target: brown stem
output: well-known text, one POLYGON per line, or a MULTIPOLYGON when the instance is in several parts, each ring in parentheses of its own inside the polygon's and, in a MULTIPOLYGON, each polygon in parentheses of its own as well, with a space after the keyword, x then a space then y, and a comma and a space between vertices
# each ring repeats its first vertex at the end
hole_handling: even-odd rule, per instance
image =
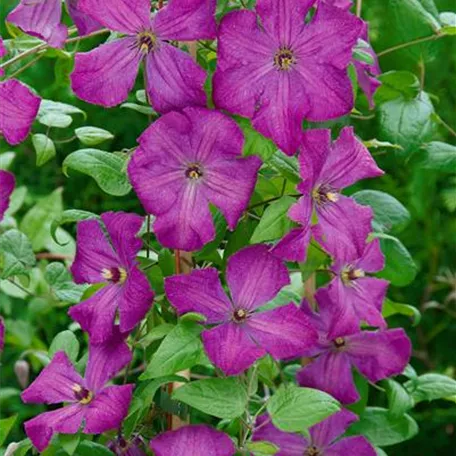
POLYGON ((69 255, 60 254, 54 253, 49 253, 45 252, 47 253, 40 253, 36 254, 36 259, 39 260, 49 260, 62 261, 69 260, 69 261, 73 260, 73 256, 69 255))

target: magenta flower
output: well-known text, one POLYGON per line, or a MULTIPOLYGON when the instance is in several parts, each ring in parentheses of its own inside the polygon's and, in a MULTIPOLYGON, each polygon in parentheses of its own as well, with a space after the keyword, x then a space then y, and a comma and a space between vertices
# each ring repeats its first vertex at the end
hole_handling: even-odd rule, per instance
POLYGON ((30 89, 15 79, 0 82, 0 134, 4 136, 6 140, 10 145, 14 145, 18 144, 24 140, 30 132, 32 124, 38 112, 41 101, 39 97, 32 93, 30 89))
POLYGON ((360 32, 362 21, 349 13, 324 3, 320 4, 312 20, 307 24, 303 21, 316 0, 257 0, 256 12, 243 10, 230 13, 223 18, 218 34, 219 43, 218 64, 214 77, 214 101, 217 107, 252 119, 254 127, 265 136, 272 139, 287 155, 293 155, 299 146, 303 119, 314 121, 324 121, 350 113, 354 103, 351 83, 346 71, 352 57, 352 51, 360 32))
POLYGON ((166 247, 188 251, 198 250, 215 238, 215 230, 209 207, 209 202, 218 207, 225 217, 231 230, 235 228, 240 217, 247 207, 254 188, 261 160, 257 157, 242 158, 243 133, 234 121, 220 113, 201 108, 193 107, 184 109, 181 113, 174 112, 166 114, 147 129, 139 139, 140 146, 133 155, 128 166, 128 173, 133 186, 146 211, 156 216, 153 228, 159 242, 166 247))
POLYGON ((77 253, 71 269, 75 282, 79 284, 86 283, 103 283, 107 284, 87 300, 69 309, 69 315, 81 325, 82 329, 90 334, 92 343, 102 343, 112 336, 116 314, 118 311, 120 329, 122 333, 130 332, 144 317, 152 305, 154 294, 146 277, 137 266, 136 256, 142 245, 142 240, 136 236, 143 223, 143 218, 134 214, 108 212, 101 215, 101 219, 105 226, 109 239, 105 234, 101 225, 97 220, 86 220, 78 223, 77 232, 77 253))
POLYGON ((256 425, 259 430, 254 430, 252 441, 267 441, 276 445, 280 449, 274 456, 344 456, 348 455, 359 456, 376 456, 376 451, 366 438, 362 436, 356 436, 340 438, 352 423, 358 420, 358 416, 347 410, 342 410, 313 426, 309 429, 310 439, 306 438, 302 434, 284 432, 278 429, 271 423, 268 415, 263 415, 257 418, 256 425))
POLYGON ((329 337, 329 331, 337 322, 338 315, 326 289, 320 289, 315 295, 319 308, 319 313, 313 312, 308 303, 304 300, 301 307, 303 311, 310 319, 319 336, 318 342, 304 355, 315 358, 297 373, 298 383, 302 386, 314 388, 326 392, 344 404, 349 404, 359 400, 359 395, 355 386, 352 374, 353 366, 372 383, 402 373, 411 356, 411 343, 403 329, 394 329, 382 331, 361 331, 357 330, 347 331, 335 338, 329 337))
POLYGON ((168 40, 194 40, 215 38, 216 27, 215 18, 215 0, 172 0, 152 18, 150 14, 150 0, 79 0, 80 9, 108 28, 127 36, 107 43, 90 52, 76 54, 75 67, 71 77, 73 90, 78 97, 88 102, 110 107, 117 105, 126 99, 135 82, 140 63, 144 60, 148 95, 152 105, 156 111, 163 113, 191 105, 206 106, 206 97, 203 87, 206 77, 205 71, 193 61, 190 55, 169 44, 168 40))
POLYGON ((109 430, 117 429, 127 414, 132 395, 133 385, 129 384, 121 386, 106 386, 107 382, 118 372, 131 361, 132 354, 117 330, 111 339, 105 344, 89 346, 89 357, 84 379, 79 374, 63 351, 56 353, 50 364, 46 366, 37 378, 21 395, 23 402, 28 403, 58 404, 63 402, 69 404, 62 408, 43 413, 25 423, 25 431, 35 447, 41 452, 47 447, 55 433, 76 434, 84 421, 84 427, 83 432, 87 434, 99 434, 109 430))
POLYGON ((85 13, 80 10, 79 5, 80 0, 65 0, 68 10, 69 14, 74 22, 77 28, 79 35, 82 36, 89 34, 97 30, 102 28, 101 24, 89 15, 85 13))
POLYGON ((347 10, 351 8, 352 4, 352 0, 320 0, 320 2, 328 4, 342 9, 347 10))
POLYGON ((0 221, 2 221, 5 213, 9 206, 10 197, 14 189, 15 185, 15 180, 14 175, 6 171, 0 170, 0 221))
POLYGON ((364 145, 356 138, 352 127, 345 127, 336 141, 332 144, 330 130, 322 129, 308 130, 304 132, 299 154, 300 174, 303 181, 297 188, 303 195, 296 204, 292 206, 288 214, 291 219, 302 226, 294 229, 280 241, 274 249, 275 254, 290 261, 305 261, 308 246, 312 234, 330 254, 334 254, 339 249, 344 248, 354 258, 359 258, 363 253, 367 236, 371 231, 372 212, 371 208, 359 205, 352 199, 341 194, 341 190, 361 179, 379 176, 383 174, 364 145), (318 221, 317 225, 311 226, 313 210, 317 213, 318 221))
POLYGON ((317 336, 307 317, 293 303, 265 311, 259 311, 259 308, 274 298, 283 286, 289 283, 288 271, 284 264, 270 253, 267 245, 255 245, 243 249, 232 256, 228 261, 226 277, 231 294, 231 300, 226 295, 219 280, 217 270, 213 268, 195 270, 190 274, 169 277, 165 279, 165 290, 170 303, 176 308, 179 315, 189 312, 202 313, 207 319, 205 323, 214 327, 203 331, 202 336, 204 347, 211 361, 227 375, 237 375, 252 365, 255 361, 268 353, 276 359, 288 359, 300 356, 316 343, 317 336))
POLYGON ((205 425, 189 425, 174 431, 169 431, 159 435, 150 442, 150 446, 156 456, 200 456, 204 455, 217 456, 233 456, 236 452, 233 442, 227 435, 220 431, 211 428, 205 425))

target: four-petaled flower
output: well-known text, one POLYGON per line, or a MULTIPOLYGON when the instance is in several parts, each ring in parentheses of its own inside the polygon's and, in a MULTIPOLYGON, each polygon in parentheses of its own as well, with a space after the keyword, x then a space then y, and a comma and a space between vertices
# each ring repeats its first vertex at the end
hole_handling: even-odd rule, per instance
POLYGON ((256 422, 256 426, 259 430, 254 430, 252 440, 255 441, 267 441, 276 445, 280 449, 274 456, 344 456, 348 455, 359 456, 374 456, 377 454, 375 450, 368 440, 362 436, 353 436, 344 438, 340 438, 351 424, 358 420, 358 416, 352 412, 346 410, 342 410, 313 426, 309 430, 309 439, 298 433, 288 433, 280 430, 273 425, 268 415, 259 416, 256 422))
POLYGON ((247 207, 256 182, 257 173, 262 161, 254 156, 242 158, 243 134, 235 122, 221 113, 191 106, 180 112, 166 114, 147 129, 139 139, 140 146, 133 155, 128 167, 128 173, 133 186, 147 212, 156 216, 153 228, 159 242, 166 247, 191 251, 198 250, 215 238, 215 230, 209 206, 210 202, 219 208, 225 217, 231 230, 235 228, 240 217, 247 207))
POLYGON ((100 343, 110 338, 113 330, 117 311, 120 317, 119 324, 122 333, 129 332, 140 322, 152 305, 154 295, 147 279, 137 266, 136 255, 142 246, 142 241, 137 236, 143 222, 143 218, 134 214, 108 212, 101 215, 101 219, 106 228, 107 234, 98 220, 86 220, 78 223, 77 232, 77 252, 71 270, 76 283, 88 283, 95 284, 104 282, 106 285, 87 300, 71 308, 68 313, 75 321, 79 322, 84 331, 89 333, 92 343, 100 343))
POLYGON ((165 290, 170 303, 176 308, 179 315, 189 312, 196 312, 206 316, 206 324, 215 326, 210 329, 204 330, 202 336, 204 347, 211 361, 227 375, 237 375, 252 365, 255 361, 269 353, 274 359, 288 359, 300 356, 316 343, 317 335, 303 312, 292 303, 271 310, 259 311, 260 307, 272 300, 282 288, 290 282, 286 266, 277 258, 272 255, 266 245, 256 245, 242 249, 228 259, 226 278, 231 294, 231 300, 226 296, 218 277, 218 271, 213 268, 194 270, 191 274, 168 277, 165 281, 165 290))
POLYGON ((99 434, 109 430, 117 429, 127 414, 132 395, 134 385, 130 384, 119 386, 106 386, 107 382, 118 372, 131 361, 132 356, 128 347, 124 342, 119 332, 115 330, 112 338, 106 344, 90 345, 88 362, 84 378, 80 377, 64 351, 57 352, 49 365, 45 367, 38 377, 21 395, 22 399, 25 403, 68 404, 62 408, 43 413, 25 423, 25 431, 35 447, 41 452, 47 447, 55 433, 76 434, 84 421, 83 432, 87 434, 99 434))
POLYGON ((308 24, 303 21, 316 0, 257 0, 256 12, 246 10, 229 13, 222 20, 218 34, 218 63, 214 78, 214 101, 217 107, 252 119, 254 127, 265 136, 272 139, 285 153, 292 155, 297 151, 302 131, 302 120, 323 121, 342 116, 350 112, 354 105, 351 83, 347 73, 347 68, 352 58, 352 49, 359 37, 362 21, 349 13, 338 8, 320 2, 314 16, 308 24))
POLYGON ((188 54, 171 45, 168 41, 183 40, 215 39, 216 28, 215 17, 215 0, 172 0, 151 19, 149 0, 79 0, 79 8, 108 28, 126 36, 102 45, 96 49, 89 52, 76 54, 74 71, 71 76, 72 87, 77 96, 86 101, 108 107, 117 105, 126 99, 135 82, 140 63, 145 60, 145 77, 150 102, 156 111, 163 113, 193 105, 206 106, 206 96, 203 88, 206 78, 206 73, 188 54))
POLYGON ((383 174, 364 145, 356 138, 351 127, 345 127, 336 141, 332 144, 330 130, 324 129, 309 130, 304 132, 299 154, 300 174, 303 181, 297 188, 303 195, 296 204, 290 208, 289 217, 294 221, 299 223, 301 227, 293 229, 274 247, 274 254, 291 261, 304 261, 312 234, 330 254, 335 255, 339 249, 344 248, 354 258, 359 258, 364 251, 366 239, 371 231, 372 211, 370 207, 360 206, 352 199, 341 194, 341 190, 361 179, 379 176, 383 174), (318 223, 311 227, 312 217, 314 210, 318 218, 318 223))
POLYGON ((328 333, 338 315, 326 289, 320 289, 315 295, 320 313, 313 312, 306 300, 302 304, 301 309, 310 319, 319 336, 318 341, 311 349, 307 351, 306 356, 315 358, 298 372, 297 377, 298 383, 302 386, 318 389, 326 392, 344 404, 349 404, 357 401, 360 397, 355 386, 352 371, 353 366, 372 383, 402 373, 411 356, 411 343, 403 328, 380 331, 363 331, 357 330, 347 331, 334 339, 330 337, 328 333))
POLYGON ((10 198, 15 186, 15 180, 14 175, 6 171, 0 170, 0 221, 2 221, 5 213, 9 206, 10 198))

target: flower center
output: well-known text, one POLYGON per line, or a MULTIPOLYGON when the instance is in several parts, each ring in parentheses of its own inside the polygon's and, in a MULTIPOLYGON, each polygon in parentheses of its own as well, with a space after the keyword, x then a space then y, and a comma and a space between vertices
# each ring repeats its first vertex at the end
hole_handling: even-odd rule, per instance
POLYGON ((85 405, 89 404, 92 401, 93 397, 93 393, 89 390, 81 386, 82 385, 75 384, 72 388, 75 397, 79 402, 80 404, 85 405))
POLYGON ((290 49, 284 47, 279 49, 276 53, 274 57, 274 64, 278 69, 282 71, 286 71, 290 70, 292 66, 296 63, 296 59, 293 53, 290 49))
POLYGON ((141 52, 145 54, 147 54, 151 52, 155 49, 157 42, 157 38, 155 34, 149 31, 145 31, 137 34, 137 45, 141 52))
POLYGON ((115 267, 111 268, 106 268, 102 270, 102 276, 108 281, 115 283, 123 284, 127 278, 128 276, 127 271, 123 268, 118 268, 115 267))
POLYGON ((236 323, 242 323, 246 321, 248 317, 248 313, 246 310, 242 309, 237 309, 233 314, 233 321, 236 323))
POLYGON ((324 184, 315 188, 312 193, 312 196, 317 205, 323 205, 329 203, 336 203, 339 198, 339 194, 337 190, 328 185, 324 184))
POLYGON ((351 285, 351 282, 360 278, 365 277, 365 271, 359 268, 353 268, 355 267, 349 265, 345 267, 344 267, 341 273, 341 277, 344 284, 349 285, 351 285))
POLYGON ((320 450, 316 447, 313 445, 309 447, 305 450, 304 456, 317 456, 321 455, 320 450))
POLYGON ((340 350, 341 349, 344 347, 345 347, 346 343, 343 337, 338 337, 332 341, 336 349, 340 350))
POLYGON ((194 180, 198 180, 203 177, 203 171, 201 166, 197 163, 192 163, 190 164, 189 164, 185 172, 186 177, 189 179, 194 180))

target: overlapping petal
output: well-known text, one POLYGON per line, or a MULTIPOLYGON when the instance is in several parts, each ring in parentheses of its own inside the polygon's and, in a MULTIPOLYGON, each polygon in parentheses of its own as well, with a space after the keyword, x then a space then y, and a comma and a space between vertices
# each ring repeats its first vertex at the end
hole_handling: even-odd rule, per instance
POLYGON ((14 189, 15 185, 15 179, 13 174, 6 171, 0 170, 0 222, 3 218, 5 213, 9 206, 10 197, 14 189))
POLYGON ((311 427, 309 431, 312 439, 312 443, 319 448, 325 448, 335 441, 338 437, 345 433, 345 432, 351 424, 359 419, 356 414, 343 408, 342 410, 332 415, 321 422, 311 427))
POLYGON ((366 438, 362 436, 355 436, 353 437, 349 437, 342 439, 335 443, 325 450, 325 456, 345 456, 348 454, 353 454, 359 456, 375 456, 378 454, 374 448, 366 438))
POLYGON ((79 0, 65 0, 70 15, 78 30, 79 35, 83 36, 102 28, 101 24, 89 15, 81 11, 79 5, 79 0))

